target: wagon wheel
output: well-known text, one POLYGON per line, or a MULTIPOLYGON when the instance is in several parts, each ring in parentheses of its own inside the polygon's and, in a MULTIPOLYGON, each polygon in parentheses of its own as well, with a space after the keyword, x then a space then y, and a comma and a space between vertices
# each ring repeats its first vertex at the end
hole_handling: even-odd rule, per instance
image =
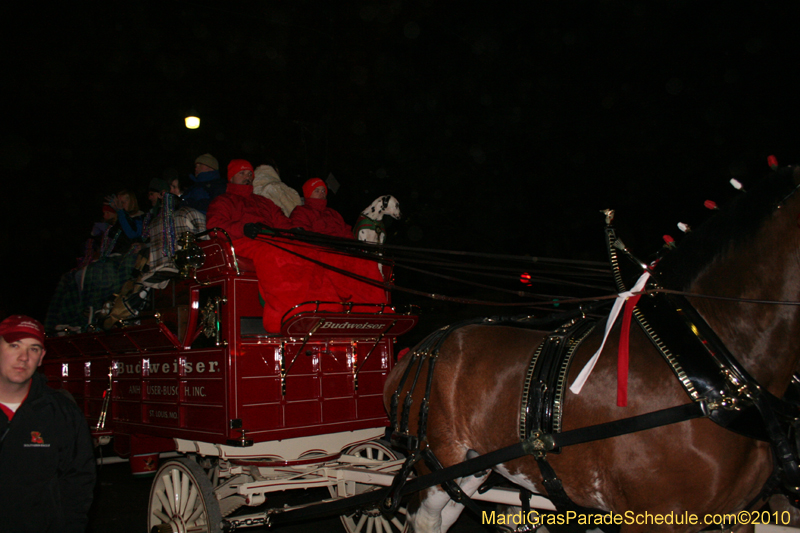
MULTIPOLYGON (((389 517, 383 516, 378 509, 361 509, 351 514, 341 515, 341 520, 347 533, 370 533, 374 532, 393 533, 406 531, 407 513, 405 505, 401 505, 393 516, 389 517)), ((356 446, 345 452, 349 455, 380 461, 393 461, 403 456, 391 449, 388 444, 383 441, 371 441, 356 446)), ((328 487, 332 497, 342 498, 348 497, 377 489, 377 486, 354 482, 346 482, 342 491, 337 483, 328 487)))
POLYGON ((151 488, 148 515, 148 530, 152 533, 218 533, 222 532, 220 510, 207 474, 193 459, 180 458, 166 462, 157 472, 151 488))

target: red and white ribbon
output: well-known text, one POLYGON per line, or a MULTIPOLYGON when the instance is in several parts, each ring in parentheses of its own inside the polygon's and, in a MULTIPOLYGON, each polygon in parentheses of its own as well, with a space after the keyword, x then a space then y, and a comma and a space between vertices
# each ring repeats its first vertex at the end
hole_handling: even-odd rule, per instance
POLYGON ((612 328, 626 300, 643 289, 651 273, 645 272, 637 281, 631 290, 623 292, 618 294, 608 318, 602 343, 599 348, 580 372, 573 383, 570 387, 570 391, 576 394, 580 393, 583 387, 597 362, 612 328))

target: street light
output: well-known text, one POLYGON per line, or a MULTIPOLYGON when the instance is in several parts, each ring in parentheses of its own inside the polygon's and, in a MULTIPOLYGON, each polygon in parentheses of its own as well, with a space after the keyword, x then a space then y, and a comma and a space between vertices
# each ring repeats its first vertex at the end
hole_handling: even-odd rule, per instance
POLYGON ((200 124, 200 118, 196 116, 197 114, 195 110, 191 110, 185 118, 185 125, 187 129, 198 129, 200 124))

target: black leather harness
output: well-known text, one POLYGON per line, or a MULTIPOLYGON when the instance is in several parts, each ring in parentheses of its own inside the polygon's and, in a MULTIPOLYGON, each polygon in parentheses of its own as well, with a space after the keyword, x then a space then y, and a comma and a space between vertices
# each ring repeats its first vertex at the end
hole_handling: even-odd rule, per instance
MULTIPOLYGON (((642 297, 633 312, 634 319, 661 354, 688 394, 690 403, 602 424, 561 432, 564 390, 572 356, 597 323, 578 312, 542 320, 498 319, 476 319, 445 327, 431 334, 408 357, 412 357, 392 398, 390 413, 392 440, 411 452, 402 472, 397 476, 384 505, 387 510, 397 506, 407 475, 416 461, 424 459, 433 472, 430 479, 446 479, 443 485, 453 499, 469 506, 470 501, 452 480, 476 472, 476 467, 499 464, 525 455, 533 455, 540 468, 548 496, 560 511, 582 509, 569 499, 547 459, 547 453, 557 453, 561 447, 608 438, 707 416, 722 427, 751 438, 771 442, 775 460, 774 472, 754 502, 771 494, 779 478, 786 489, 800 491, 800 473, 796 447, 789 437, 800 419, 800 403, 777 398, 764 389, 736 360, 712 329, 683 296, 655 293, 642 297), (425 443, 428 405, 434 368, 440 347, 453 331, 470 324, 497 324, 540 329, 544 322, 560 321, 561 325, 537 347, 526 372, 520 416, 520 443, 443 469, 425 443), (411 434, 408 426, 412 395, 426 362, 429 366, 416 436, 411 434), (414 376, 398 421, 399 396, 413 370, 414 376)), ((626 291, 646 266, 631 257, 633 270, 620 261, 620 254, 629 255, 609 225, 607 232, 609 255, 619 291, 626 291)), ((659 288, 652 281, 648 288, 659 288)))
MULTIPOLYGON (((541 342, 530 361, 523 386, 522 407, 520 415, 520 439, 524 440, 534 433, 545 434, 560 433, 567 377, 572 358, 584 339, 594 330, 597 320, 584 316, 576 317, 562 325, 541 342)), ((560 453, 560 447, 554 447, 550 453, 560 453)))

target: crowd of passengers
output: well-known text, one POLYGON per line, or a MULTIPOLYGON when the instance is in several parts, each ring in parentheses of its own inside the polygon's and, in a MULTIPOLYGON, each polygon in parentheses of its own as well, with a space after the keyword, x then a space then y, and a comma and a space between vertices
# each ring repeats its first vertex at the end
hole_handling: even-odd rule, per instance
POLYGON ((264 164, 254 169, 250 162, 240 159, 231 160, 227 167, 227 179, 221 178, 218 160, 209 153, 196 158, 194 174, 185 179, 176 178, 170 183, 156 177, 149 182, 148 197, 151 208, 146 212, 141 211, 135 194, 126 189, 106 198, 102 208, 103 221, 94 225, 83 256, 77 267, 61 277, 46 314, 45 329, 49 335, 83 331, 93 327, 109 328, 141 311, 154 289, 164 289, 178 274, 173 258, 184 232, 199 233, 209 228, 221 228, 231 236, 237 255, 252 259, 259 281, 259 292, 264 305, 264 327, 269 332, 279 332, 282 315, 298 303, 311 300, 333 302, 323 305, 324 309, 338 311, 341 302, 386 303, 387 294, 379 285, 383 280, 374 262, 350 257, 293 242, 278 247, 245 237, 244 226, 255 221, 277 229, 299 229, 336 237, 353 238, 353 231, 338 212, 327 206, 327 185, 316 177, 303 184, 303 198, 293 189, 282 182, 276 167, 264 164), (329 264, 375 281, 373 285, 332 271, 322 264, 329 264))

